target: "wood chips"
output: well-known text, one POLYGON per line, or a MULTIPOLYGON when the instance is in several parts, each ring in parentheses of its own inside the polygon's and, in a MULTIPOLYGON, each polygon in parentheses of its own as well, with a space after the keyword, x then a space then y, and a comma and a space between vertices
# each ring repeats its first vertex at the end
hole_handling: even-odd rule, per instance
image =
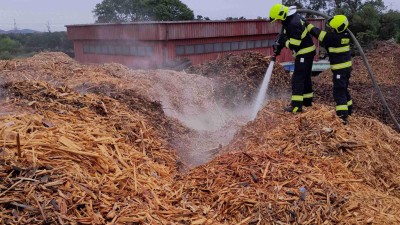
MULTIPOLYGON (((262 54, 257 52, 247 52, 238 55, 236 54, 227 54, 222 56, 215 60, 207 62, 201 65, 193 66, 188 69, 189 72, 203 75, 207 77, 216 78, 220 87, 215 92, 216 98, 226 100, 221 103, 231 107, 239 106, 245 102, 253 101, 254 96, 262 82, 264 76, 270 62, 270 58, 266 57, 262 54)), ((290 91, 290 76, 288 71, 285 71, 281 65, 275 64, 270 83, 269 94, 278 94, 290 91)))
POLYGON ((2 223, 39 224, 43 222, 51 224, 57 223, 64 224, 72 223, 101 224, 118 220, 141 221, 152 213, 148 209, 161 207, 155 196, 167 192, 175 172, 175 156, 172 150, 165 149, 166 144, 159 136, 158 132, 148 126, 143 116, 130 110, 116 101, 108 98, 100 98, 93 95, 79 95, 65 88, 55 89, 44 83, 34 83, 25 82, 12 84, 8 89, 23 98, 14 99, 15 103, 34 107, 38 113, 2 117, 0 129, 1 133, 1 184, 0 201, 2 206, 1 217, 2 223), (133 215, 125 219, 122 214, 126 209, 133 215), (22 151, 21 158, 15 153, 22 151), (20 146, 16 141, 20 136, 20 146))
POLYGON ((333 107, 318 104, 297 115, 282 113, 283 101, 272 101, 259 113, 255 121, 250 122, 239 131, 231 143, 223 148, 217 157, 210 162, 192 169, 186 173, 179 172, 180 162, 178 157, 170 146, 168 134, 185 135, 186 127, 166 117, 160 104, 148 100, 148 96, 142 96, 131 89, 132 83, 127 84, 129 70, 119 65, 83 66, 57 53, 46 53, 29 59, 0 62, 0 75, 3 80, 2 91, 7 110, 0 118, 0 224, 243 224, 400 224, 400 135, 390 128, 376 120, 357 115, 350 117, 350 124, 344 127, 336 116, 333 107), (76 86, 92 83, 95 91, 77 91, 76 86), (102 87, 101 82, 110 82, 102 87))

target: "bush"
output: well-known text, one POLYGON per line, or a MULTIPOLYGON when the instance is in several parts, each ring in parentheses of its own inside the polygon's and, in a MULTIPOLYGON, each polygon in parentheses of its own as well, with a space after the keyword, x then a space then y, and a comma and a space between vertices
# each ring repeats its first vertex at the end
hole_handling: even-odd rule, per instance
POLYGON ((396 35, 395 39, 397 43, 400 43, 400 32, 399 30, 396 34, 396 35))
POLYGON ((0 54, 0 60, 9 60, 13 58, 10 52, 6 51, 1 51, 0 54))
POLYGON ((17 41, 11 39, 10 37, 6 36, 0 36, 0 53, 5 52, 12 53, 16 53, 19 49, 21 46, 21 44, 17 41))
POLYGON ((374 48, 378 39, 378 33, 377 35, 374 31, 368 30, 364 32, 358 32, 357 34, 357 38, 363 48, 374 48))

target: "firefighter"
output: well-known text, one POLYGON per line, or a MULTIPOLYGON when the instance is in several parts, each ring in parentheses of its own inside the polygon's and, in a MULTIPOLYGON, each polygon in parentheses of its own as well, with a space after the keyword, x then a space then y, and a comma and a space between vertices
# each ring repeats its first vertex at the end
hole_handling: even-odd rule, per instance
POLYGON ((350 48, 350 44, 351 36, 347 29, 349 23, 347 17, 343 15, 336 15, 328 21, 329 26, 334 30, 330 32, 323 31, 312 25, 307 23, 307 30, 322 43, 327 50, 333 74, 333 94, 336 105, 336 114, 341 118, 343 123, 347 124, 348 116, 352 114, 353 102, 348 89, 352 68, 352 64, 350 48))
POLYGON ((295 63, 294 72, 292 76, 292 93, 290 106, 284 109, 287 112, 293 112, 291 113, 302 112, 302 106, 312 106, 313 96, 313 92, 311 78, 313 60, 316 53, 315 47, 311 36, 306 28, 305 23, 300 15, 296 14, 296 7, 287 7, 281 4, 275 4, 270 10, 269 18, 271 22, 280 21, 282 25, 282 33, 273 47, 275 55, 279 55, 283 47, 287 47, 293 52, 295 59, 295 63))

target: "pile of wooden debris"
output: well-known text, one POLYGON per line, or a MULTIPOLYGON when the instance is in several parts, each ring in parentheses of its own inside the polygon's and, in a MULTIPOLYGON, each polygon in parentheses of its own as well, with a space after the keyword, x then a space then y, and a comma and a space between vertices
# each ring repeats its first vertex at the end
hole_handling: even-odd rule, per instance
POLYGON ((400 135, 387 126, 376 120, 356 115, 350 118, 350 125, 344 126, 336 116, 333 108, 318 104, 297 115, 280 112, 285 102, 272 100, 258 115, 255 121, 250 122, 239 131, 231 143, 222 149, 219 155, 210 162, 192 169, 186 173, 179 173, 180 161, 170 144, 169 134, 186 135, 187 129, 176 121, 167 118, 160 103, 150 101, 145 92, 134 91, 131 75, 135 73, 152 74, 152 71, 131 71, 119 65, 85 66, 80 65, 62 55, 42 54, 30 59, 0 62, 0 77, 7 82, 2 85, 5 101, 9 110, 0 117, 0 224, 240 224, 400 224, 400 204, 400 135))
MULTIPOLYGON (((127 105, 107 97, 100 97, 92 94, 80 95, 65 87, 55 88, 45 82, 24 82, 7 84, 10 101, 21 106, 34 108, 37 112, 4 116, 0 118, 1 147, 0 166, 0 185, 1 223, 10 224, 67 224, 71 223, 94 224, 133 222, 145 221, 147 216, 158 216, 152 212, 160 208, 160 198, 169 192, 176 172, 176 156, 161 136, 161 131, 152 127, 146 114, 134 111, 127 105), (135 215, 129 218, 120 215, 126 210, 135 215)), ((163 210, 168 210, 172 205, 163 200, 163 210)), ((184 212, 176 210, 177 214, 184 212)))
MULTIPOLYGON (((230 54, 224 55, 217 59, 200 65, 189 67, 188 72, 199 74, 217 79, 219 87, 216 91, 216 97, 223 100, 227 99, 231 100, 223 102, 230 106, 237 106, 247 102, 252 101, 262 81, 270 62, 270 58, 266 57, 262 54, 257 52, 247 52, 242 54, 230 54)), ((285 71, 283 67, 278 64, 275 64, 273 74, 271 78, 269 92, 271 94, 279 94, 288 92, 290 89, 290 76, 288 71, 285 71)))

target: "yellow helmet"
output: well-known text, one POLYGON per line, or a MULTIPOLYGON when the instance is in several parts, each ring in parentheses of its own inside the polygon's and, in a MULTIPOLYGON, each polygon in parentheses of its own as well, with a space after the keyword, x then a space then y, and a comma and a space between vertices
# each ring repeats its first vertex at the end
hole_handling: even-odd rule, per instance
POLYGON ((273 22, 278 19, 281 20, 285 20, 288 14, 289 8, 281 4, 275 4, 270 10, 270 15, 269 13, 270 21, 273 22))
POLYGON ((336 30, 336 32, 340 33, 346 30, 349 25, 349 22, 346 16, 344 15, 336 15, 327 22, 329 22, 329 26, 336 30))

